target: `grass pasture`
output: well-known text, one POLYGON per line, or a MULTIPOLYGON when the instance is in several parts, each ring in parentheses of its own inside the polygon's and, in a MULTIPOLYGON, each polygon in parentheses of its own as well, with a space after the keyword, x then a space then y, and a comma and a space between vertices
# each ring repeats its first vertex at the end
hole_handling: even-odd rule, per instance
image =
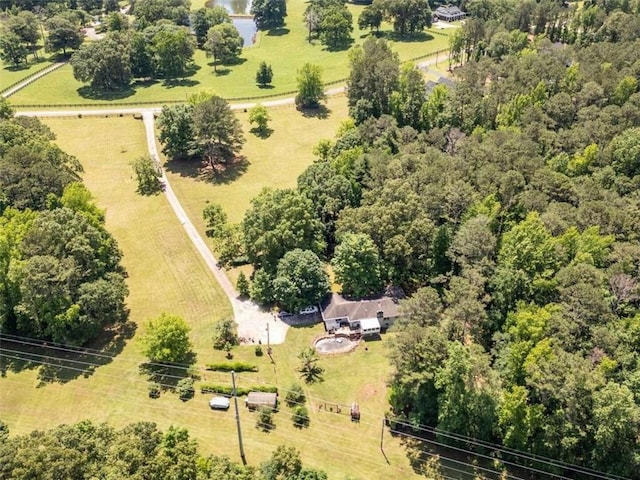
MULTIPOLYGON (((129 162, 145 152, 143 123, 130 117, 46 119, 61 147, 79 158, 85 169, 84 180, 100 206, 106 209, 107 227, 117 239, 122 250, 130 291, 128 301, 132 323, 139 325, 132 337, 122 342, 112 359, 90 354, 76 357, 49 347, 35 351, 33 364, 23 364, 0 380, 0 417, 8 423, 12 433, 20 434, 86 419, 120 426, 137 421, 154 421, 164 430, 170 425, 184 426, 197 439, 203 454, 228 455, 238 462, 239 456, 233 411, 213 412, 207 406, 208 395, 197 393, 194 399, 182 403, 175 394, 164 392, 158 400, 148 398, 146 377, 138 372, 142 359, 137 346, 144 320, 165 311, 182 315, 191 326, 198 368, 208 362, 224 360, 224 354, 210 348, 210 323, 230 313, 228 302, 194 250, 163 196, 142 197, 136 194, 129 162), (51 362, 55 360, 69 368, 64 382, 43 382, 37 361, 51 362)), ((416 478, 401 442, 386 433, 383 456, 380 450, 381 419, 387 408, 385 383, 390 369, 385 354, 388 340, 386 336, 382 341, 366 343, 349 354, 321 358, 320 364, 326 369, 324 382, 305 387, 311 421, 309 428, 296 429, 291 422, 291 410, 283 404, 275 417, 276 429, 267 433, 255 428, 255 416, 241 405, 241 424, 248 463, 257 464, 266 459, 278 444, 296 445, 307 465, 326 470, 332 479, 355 478, 363 479, 416 478), (340 414, 326 410, 329 404, 348 405, 358 400, 362 413, 362 422, 351 423, 345 406, 340 414)), ((286 344, 273 346, 273 364, 268 356, 256 357, 253 345, 234 349, 234 360, 258 364, 259 373, 242 373, 238 379, 238 386, 278 385, 282 394, 297 378, 297 354, 323 332, 321 324, 311 327, 290 329, 286 344)), ((343 98, 328 102, 332 114, 325 120, 300 117, 296 111, 276 110, 272 112, 274 133, 300 135, 303 129, 331 136, 340 118, 338 112, 345 108, 343 98), (309 122, 296 131, 293 125, 309 122)), ((200 369, 201 381, 230 384, 230 375, 200 369)), ((182 191, 177 194, 185 201, 201 182, 188 177, 181 177, 182 191)), ((252 164, 244 177, 237 178, 238 187, 252 175, 251 169, 270 159, 266 152, 263 159, 252 164)), ((314 143, 318 137, 310 134, 299 140, 309 162, 308 143, 314 143)), ((289 184, 295 181, 295 175, 285 172, 280 180, 289 184)), ((250 139, 246 148, 260 150, 259 139, 250 139)), ((259 182, 260 174, 251 180, 259 182)))
POLYGON ((54 63, 53 59, 46 57, 42 57, 36 62, 30 54, 28 64, 17 67, 5 64, 0 61, 0 91, 1 91, 20 81, 46 67, 54 63))
MULTIPOLYGON (((314 38, 310 44, 307 39, 307 30, 303 20, 303 14, 306 4, 303 0, 290 0, 287 5, 288 11, 285 28, 259 33, 256 44, 243 50, 239 64, 227 66, 218 66, 218 72, 214 74, 212 59, 197 49, 194 59, 195 67, 193 73, 183 80, 170 83, 160 81, 134 86, 123 91, 104 94, 92 92, 89 87, 75 80, 70 66, 65 66, 14 95, 11 100, 16 106, 27 105, 56 105, 110 103, 152 102, 160 104, 166 101, 182 101, 195 90, 209 90, 229 99, 280 95, 296 90, 296 71, 306 62, 320 65, 323 70, 323 81, 327 83, 339 81, 348 77, 348 47, 331 53, 314 38), (272 88, 261 89, 255 83, 255 74, 261 61, 265 61, 273 67, 274 76, 272 88)), ((396 38, 388 24, 382 26, 382 35, 389 39, 402 62, 448 48, 449 36, 454 29, 433 29, 409 38, 396 38)), ((362 43, 370 33, 358 29, 357 19, 364 6, 349 4, 354 20, 353 43, 362 43)))

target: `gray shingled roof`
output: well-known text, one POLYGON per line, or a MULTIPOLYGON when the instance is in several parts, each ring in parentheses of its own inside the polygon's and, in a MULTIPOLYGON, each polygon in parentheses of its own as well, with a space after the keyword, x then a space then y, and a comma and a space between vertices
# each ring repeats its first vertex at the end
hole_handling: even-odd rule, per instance
POLYGON ((323 305, 322 312, 324 319, 337 318, 348 318, 352 321, 367 318, 375 318, 378 311, 382 311, 385 318, 392 318, 398 316, 398 304, 396 300, 391 297, 385 296, 377 298, 364 300, 348 300, 333 292, 328 302, 323 305))

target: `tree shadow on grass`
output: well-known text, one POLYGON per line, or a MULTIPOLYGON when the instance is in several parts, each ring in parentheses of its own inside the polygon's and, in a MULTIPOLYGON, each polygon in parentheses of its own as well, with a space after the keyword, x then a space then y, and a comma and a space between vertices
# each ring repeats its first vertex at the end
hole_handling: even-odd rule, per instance
POLYGON ((232 162, 225 165, 218 166, 213 170, 210 165, 197 159, 183 160, 170 160, 165 165, 165 169, 171 173, 179 175, 183 177, 191 178, 213 184, 227 184, 236 180, 246 172, 250 164, 249 160, 244 156, 240 156, 235 158, 232 162))
POLYGON ((326 119, 330 116, 331 110, 324 105, 320 105, 319 107, 315 108, 299 108, 299 110, 305 118, 306 117, 311 118, 326 119))
POLYGON ((142 363, 139 368, 140 373, 148 377, 149 382, 159 385, 161 390, 168 391, 174 391, 179 381, 190 376, 196 380, 199 378, 194 378, 195 375, 191 367, 196 364, 196 353, 190 352, 184 360, 179 364, 172 364, 148 362, 142 363))
POLYGON ((354 42, 353 38, 349 38, 334 45, 330 45, 325 46, 324 50, 328 52, 336 52, 343 51, 349 49, 354 42))
POLYGON ((110 326, 96 339, 87 343, 85 347, 76 347, 38 340, 11 339, 3 336, 2 343, 3 352, 6 356, 2 358, 0 368, 3 377, 7 371, 18 373, 25 370, 38 370, 39 388, 51 383, 59 383, 63 384, 80 377, 88 378, 101 366, 111 363, 114 357, 120 353, 129 339, 133 336, 136 326, 133 322, 127 322, 110 326))
POLYGON ((411 43, 415 43, 428 41, 435 39, 432 35, 426 32, 417 32, 409 34, 402 35, 396 32, 389 31, 385 32, 384 31, 382 36, 389 40, 396 42, 411 43))
POLYGON ((78 94, 83 98, 94 100, 117 100, 127 98, 135 94, 135 90, 130 86, 117 90, 110 91, 94 89, 89 86, 84 86, 77 89, 78 94))
POLYGON ((274 131, 273 129, 268 127, 263 129, 260 129, 256 127, 255 127, 250 130, 250 133, 254 134, 257 137, 261 139, 266 139, 271 136, 271 135, 274 131))
POLYGON ((266 34, 269 36, 282 36, 287 34, 291 32, 288 28, 280 27, 268 30, 266 34))
POLYGON ((185 78, 180 79, 168 79, 164 80, 163 85, 168 88, 183 87, 193 87, 199 84, 200 82, 196 80, 185 78))
POLYGON ((262 90, 268 90, 276 88, 273 85, 269 84, 262 85, 258 84, 257 83, 258 88, 262 90))

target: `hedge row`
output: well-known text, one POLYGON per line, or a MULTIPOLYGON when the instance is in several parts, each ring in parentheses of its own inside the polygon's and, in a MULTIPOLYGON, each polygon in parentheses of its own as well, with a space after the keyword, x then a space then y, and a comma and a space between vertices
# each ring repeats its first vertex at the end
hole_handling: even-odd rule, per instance
MULTIPOLYGON (((205 394, 210 393, 214 393, 231 396, 233 392, 233 388, 230 386, 214 384, 201 384, 200 389, 201 393, 205 394)), ((265 386, 253 386, 255 387, 245 388, 237 387, 236 390, 237 396, 243 396, 248 395, 249 392, 254 391, 264 392, 271 393, 277 393, 277 387, 265 386)))
POLYGON ((222 363, 210 363, 205 366, 207 370, 215 371, 228 372, 234 371, 238 373, 243 372, 258 372, 258 366, 252 364, 241 362, 224 362, 222 363))

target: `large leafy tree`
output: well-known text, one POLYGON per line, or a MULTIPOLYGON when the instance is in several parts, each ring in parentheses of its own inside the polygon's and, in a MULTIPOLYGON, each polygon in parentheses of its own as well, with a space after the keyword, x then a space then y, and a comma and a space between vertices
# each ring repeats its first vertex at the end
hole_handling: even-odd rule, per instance
POLYGON ((351 13, 344 4, 337 3, 328 7, 323 10, 322 19, 320 26, 321 33, 320 36, 322 42, 330 49, 337 49, 346 46, 350 42, 353 29, 353 19, 351 13))
POLYGON ((380 274, 380 262, 377 248, 370 237, 365 234, 345 234, 336 248, 331 264, 335 274, 337 282, 341 284, 343 293, 357 297, 361 297, 379 292, 382 286, 380 274))
POLYGON ((240 123, 228 104, 223 98, 215 95, 199 103, 194 106, 192 115, 194 138, 199 150, 202 154, 204 161, 214 169, 219 165, 224 165, 230 163, 236 157, 245 141, 240 123))
POLYGON ((254 22, 259 30, 266 30, 284 26, 284 19, 287 15, 286 0, 254 0, 251 5, 251 13, 254 17, 254 22))
POLYGON ((322 263, 315 253, 309 250, 295 249, 286 253, 278 263, 276 275, 273 281, 274 299, 284 308, 293 311, 297 311, 307 306, 316 304, 329 292, 329 280, 322 263))
POLYGON ((234 62, 238 57, 242 50, 243 44, 243 40, 237 29, 233 24, 225 22, 214 26, 210 28, 207 34, 207 44, 206 42, 207 51, 213 56, 214 62, 214 70, 217 70, 217 64, 228 64, 234 62))
POLYGON ((321 221, 324 228, 325 241, 329 247, 335 244, 335 225, 340 213, 344 208, 356 206, 357 202, 357 195, 355 186, 347 177, 337 172, 335 168, 327 161, 312 163, 297 179, 298 191, 311 201, 317 216, 321 221))
POLYGON ((69 19, 62 16, 56 16, 46 21, 48 35, 45 42, 45 47, 48 52, 56 52, 62 50, 65 55, 68 49, 77 49, 81 44, 83 40, 82 34, 78 26, 69 19))
POLYGON ((28 48, 14 32, 3 32, 0 38, 0 58, 3 62, 17 66, 26 61, 29 52, 28 48))
POLYGON ((368 38, 363 45, 354 47, 349 56, 350 70, 347 93, 351 115, 356 111, 361 112, 355 120, 359 123, 370 116, 378 117, 382 115, 391 113, 391 95, 398 88, 400 72, 398 55, 392 51, 385 40, 368 38))
POLYGON ((199 47, 203 46, 207 38, 207 34, 212 27, 219 24, 232 22, 227 10, 222 6, 216 5, 210 8, 201 8, 192 13, 191 18, 191 25, 195 34, 197 43, 199 47))
POLYGON ((21 251, 25 264, 20 276, 21 300, 16 307, 18 331, 41 338, 49 338, 62 343, 81 344, 96 336, 105 325, 125 320, 126 314, 124 299, 128 292, 118 266, 121 254, 114 239, 100 225, 96 225, 83 213, 65 207, 43 212, 37 217, 22 240, 21 251))
POLYGON ((429 5, 428 0, 384 0, 385 9, 388 15, 393 21, 394 31, 402 35, 410 34, 422 31, 425 27, 430 27, 432 22, 432 13, 429 5))
POLYGON ((195 153, 197 148, 194 140, 193 119, 193 105, 188 104, 168 105, 163 106, 162 110, 157 123, 159 131, 159 139, 163 146, 162 151, 167 157, 174 159, 184 159, 189 157, 195 153))
POLYGON ((190 329, 186 322, 180 317, 166 313, 162 313, 159 317, 149 320, 146 325, 146 331, 141 341, 142 347, 142 352, 151 362, 174 363, 183 362, 191 352, 192 345, 189 336, 190 329))
POLYGON ((245 214, 242 224, 245 244, 248 260, 255 266, 264 268, 270 272, 275 272, 279 260, 290 250, 298 248, 320 254, 324 248, 324 243, 322 239, 322 226, 314 214, 311 202, 305 197, 290 189, 276 190, 266 188, 251 201, 251 207, 245 214))
POLYGON ((185 77, 192 61, 194 52, 194 41, 189 32, 186 28, 173 25, 163 25, 153 36, 151 42, 156 68, 156 73, 160 76, 169 80, 185 77))
POLYGON ((103 90, 113 90, 127 87, 132 80, 131 63, 131 52, 129 46, 128 39, 122 35, 111 33, 104 39, 82 45, 70 58, 74 76, 78 81, 89 82, 94 89, 103 90))
POLYGON ((325 98, 321 76, 322 70, 319 66, 308 63, 305 63, 297 73, 297 82, 298 92, 295 98, 296 105, 300 108, 318 108, 320 104, 325 98))

